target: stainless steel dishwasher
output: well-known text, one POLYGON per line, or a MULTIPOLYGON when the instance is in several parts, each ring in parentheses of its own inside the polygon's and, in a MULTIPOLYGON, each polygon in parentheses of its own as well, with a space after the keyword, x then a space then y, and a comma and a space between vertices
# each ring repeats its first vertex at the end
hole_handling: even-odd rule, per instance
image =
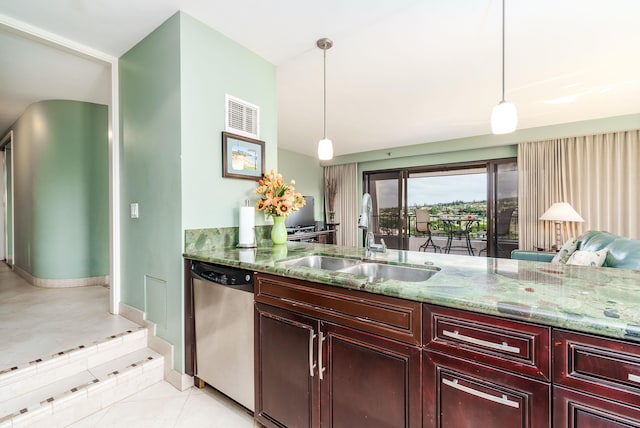
POLYGON ((253 272, 240 269, 201 262, 192 262, 192 269, 194 296, 195 343, 196 360, 195 375, 199 378, 252 411, 254 410, 254 357, 253 272))

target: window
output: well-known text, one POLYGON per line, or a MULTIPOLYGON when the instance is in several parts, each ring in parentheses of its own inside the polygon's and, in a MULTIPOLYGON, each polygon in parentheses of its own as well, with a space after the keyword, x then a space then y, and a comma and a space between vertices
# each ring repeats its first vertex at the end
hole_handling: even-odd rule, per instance
POLYGON ((453 164, 416 168, 369 172, 364 173, 364 189, 372 195, 374 210, 374 234, 378 240, 383 237, 389 248, 416 250, 422 249, 462 254, 499 257, 509 257, 512 249, 518 247, 517 199, 517 159, 503 159, 463 164, 453 164), (416 218, 416 210, 429 210, 429 228, 419 227, 416 218), (431 246, 425 247, 425 242, 430 242, 431 246))

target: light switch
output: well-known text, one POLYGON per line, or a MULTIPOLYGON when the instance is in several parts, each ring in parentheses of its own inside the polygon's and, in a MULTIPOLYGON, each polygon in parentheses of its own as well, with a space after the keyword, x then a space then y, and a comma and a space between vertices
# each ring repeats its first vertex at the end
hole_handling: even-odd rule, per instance
POLYGON ((139 212, 138 203, 131 203, 130 206, 130 217, 133 218, 139 218, 139 212))

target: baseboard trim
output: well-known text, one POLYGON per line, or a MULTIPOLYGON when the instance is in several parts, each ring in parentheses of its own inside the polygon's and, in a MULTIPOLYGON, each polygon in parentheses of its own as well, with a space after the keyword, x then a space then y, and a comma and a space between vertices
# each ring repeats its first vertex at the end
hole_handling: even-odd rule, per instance
POLYGON ((129 320, 137 324, 145 327, 149 329, 148 342, 148 347, 159 354, 163 355, 165 361, 164 374, 164 379, 178 390, 183 391, 193 386, 194 382, 193 377, 173 369, 173 356, 175 349, 173 345, 156 335, 156 326, 153 322, 146 320, 146 316, 144 312, 136 308, 121 302, 119 306, 120 308, 120 315, 129 320))
POLYGON ((109 276, 101 276, 81 278, 74 278, 52 279, 34 277, 29 273, 17 266, 13 265, 14 272, 24 279, 32 285, 43 288, 68 288, 90 286, 105 286, 109 284, 109 276))

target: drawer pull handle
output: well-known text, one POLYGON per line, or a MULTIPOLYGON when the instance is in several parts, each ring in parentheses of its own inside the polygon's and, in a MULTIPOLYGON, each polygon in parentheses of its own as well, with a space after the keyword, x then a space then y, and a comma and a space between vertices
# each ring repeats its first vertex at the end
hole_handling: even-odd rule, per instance
POLYGON ((509 400, 507 396, 503 394, 502 397, 497 397, 490 394, 485 393, 463 385, 459 384, 457 379, 452 380, 444 379, 443 377, 443 383, 451 387, 475 396, 494 402, 515 408, 519 408, 519 403, 515 401, 509 400))
POLYGON ((632 373, 628 374, 628 380, 634 382, 640 383, 640 377, 639 375, 631 374, 632 373))
POLYGON ((314 343, 314 339, 318 336, 314 334, 312 330, 310 330, 309 333, 309 363, 310 377, 314 377, 314 370, 316 366, 316 365, 313 360, 314 343))
POLYGON ((461 341, 470 343, 498 350, 519 354, 521 349, 518 347, 510 346, 506 341, 500 344, 491 342, 460 334, 457 330, 452 332, 447 330, 443 330, 443 335, 446 336, 457 339, 461 341))

